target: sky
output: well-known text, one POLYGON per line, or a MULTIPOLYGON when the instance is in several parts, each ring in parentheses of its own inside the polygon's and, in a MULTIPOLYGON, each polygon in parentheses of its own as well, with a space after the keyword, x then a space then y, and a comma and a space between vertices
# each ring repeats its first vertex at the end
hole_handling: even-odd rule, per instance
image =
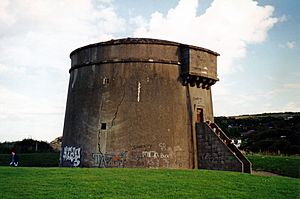
POLYGON ((0 142, 21 140, 27 138, 48 141, 62 135, 68 84, 70 63, 69 54, 75 49, 93 43, 114 39, 130 37, 141 37, 163 39, 207 48, 220 53, 218 60, 218 76, 220 80, 212 87, 214 111, 215 116, 226 116, 272 112, 300 111, 300 1, 296 0, 166 0, 16 0, 0 0, 0 142))

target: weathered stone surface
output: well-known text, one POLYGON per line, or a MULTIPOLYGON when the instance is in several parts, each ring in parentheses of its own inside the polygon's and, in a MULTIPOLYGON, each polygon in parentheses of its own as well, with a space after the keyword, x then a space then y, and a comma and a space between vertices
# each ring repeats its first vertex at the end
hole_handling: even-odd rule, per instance
MULTIPOLYGON (((251 164, 240 152, 234 145, 230 143, 226 143, 227 140, 223 140, 224 137, 218 135, 218 133, 214 131, 207 123, 200 123, 196 125, 198 156, 198 168, 201 169, 222 170, 231 171, 237 171, 242 172, 251 173, 251 164)), ((219 132, 220 133, 224 132, 219 132)))
POLYGON ((151 39, 140 39, 129 38, 93 44, 77 49, 70 54, 71 62, 70 77, 61 156, 61 166, 99 167, 139 167, 198 168, 195 122, 213 121, 212 101, 210 88, 217 80, 217 53, 203 48, 166 41, 151 39))

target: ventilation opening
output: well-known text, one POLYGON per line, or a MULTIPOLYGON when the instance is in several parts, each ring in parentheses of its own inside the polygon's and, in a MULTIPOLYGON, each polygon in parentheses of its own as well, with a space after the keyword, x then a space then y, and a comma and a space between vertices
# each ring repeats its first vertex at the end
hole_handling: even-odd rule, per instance
POLYGON ((106 130, 107 125, 105 124, 107 123, 101 123, 101 130, 106 130))
POLYGON ((107 77, 103 78, 103 85, 105 85, 109 84, 109 78, 105 78, 107 77))

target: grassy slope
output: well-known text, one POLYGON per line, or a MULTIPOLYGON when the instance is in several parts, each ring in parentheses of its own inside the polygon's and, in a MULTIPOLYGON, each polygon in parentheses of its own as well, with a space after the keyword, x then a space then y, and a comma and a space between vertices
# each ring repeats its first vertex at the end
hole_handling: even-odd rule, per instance
POLYGON ((292 156, 277 156, 263 155, 259 155, 255 154, 257 155, 247 155, 247 157, 252 163, 252 165, 254 170, 260 170, 267 171, 286 176, 295 177, 300 177, 300 157, 292 156))
POLYGON ((32 197, 37 198, 299 198, 300 180, 286 177, 276 177, 256 176, 231 172, 212 171, 202 170, 172 170, 130 169, 97 169, 63 168, 26 168, 0 167, 0 198, 28 198, 32 197))

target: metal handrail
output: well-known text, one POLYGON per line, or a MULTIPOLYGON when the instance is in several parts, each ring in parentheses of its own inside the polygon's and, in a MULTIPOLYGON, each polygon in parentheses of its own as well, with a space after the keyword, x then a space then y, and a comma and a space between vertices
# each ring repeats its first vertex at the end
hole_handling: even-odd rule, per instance
POLYGON ((251 163, 241 152, 231 141, 231 140, 222 130, 217 124, 208 122, 207 123, 218 136, 235 154, 243 163, 244 167, 244 172, 249 173, 251 173, 251 163))

